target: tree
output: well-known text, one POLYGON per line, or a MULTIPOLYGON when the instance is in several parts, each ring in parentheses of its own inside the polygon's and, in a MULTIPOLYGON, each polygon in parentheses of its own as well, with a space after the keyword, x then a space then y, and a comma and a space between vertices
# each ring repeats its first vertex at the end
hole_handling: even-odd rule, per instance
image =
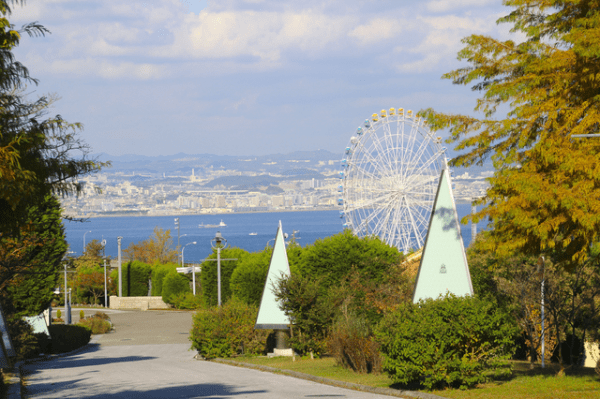
POLYGON ((53 289, 57 286, 62 266, 61 261, 67 249, 59 201, 54 196, 48 195, 40 205, 30 207, 28 211, 27 226, 21 230, 20 238, 16 241, 4 239, 0 248, 0 272, 3 276, 3 282, 0 286, 0 292, 8 296, 3 303, 10 301, 14 307, 14 311, 19 315, 36 315, 43 311, 53 297, 53 289), (16 254, 16 260, 10 258, 16 254), (17 260, 15 265, 8 265, 17 260))
POLYGON ((173 244, 170 233, 170 230, 164 230, 157 226, 154 230, 153 235, 148 239, 136 244, 131 243, 124 251, 125 255, 130 259, 139 261, 150 264, 157 263, 161 264, 176 263, 178 259, 177 251, 171 248, 173 244))
POLYGON ((25 32, 31 36, 45 35, 49 31, 37 23, 27 24, 18 32, 7 18, 11 13, 10 5, 24 2, 0 0, 0 256, 0 287, 10 289, 0 291, 0 300, 11 321, 15 321, 23 313, 39 313, 49 298, 49 294, 56 283, 56 272, 66 249, 60 215, 60 208, 56 199, 49 199, 49 195, 66 195, 79 192, 80 186, 76 179, 82 175, 98 171, 105 163, 87 159, 88 147, 77 136, 77 131, 81 129, 81 124, 68 124, 60 115, 50 118, 44 117, 53 99, 44 96, 32 101, 22 94, 27 82, 37 84, 22 64, 16 61, 12 51, 19 43, 21 33, 25 32), (23 296, 25 288, 29 288, 31 296, 23 296))
POLYGON ((600 266, 598 259, 600 249, 597 245, 590 250, 591 257, 585 262, 578 264, 570 271, 552 262, 550 256, 544 263, 544 269, 540 268, 538 257, 516 253, 506 257, 500 257, 486 250, 485 240, 490 240, 492 232, 487 231, 481 233, 467 251, 467 255, 475 291, 479 296, 493 301, 499 309, 504 310, 512 314, 520 329, 527 349, 527 355, 532 364, 541 356, 541 284, 544 279, 545 327, 545 359, 555 358, 561 363, 576 363, 579 356, 583 354, 582 343, 589 337, 598 341, 597 328, 600 318, 598 299, 600 298, 600 266))
POLYGON ((73 263, 77 270, 88 269, 94 269, 100 266, 103 266, 103 259, 102 255, 104 250, 102 244, 97 240, 95 239, 86 244, 84 252, 81 256, 76 258, 73 263))
POLYGON ((356 267, 363 279, 378 282, 384 282, 390 267, 395 264, 400 264, 403 258, 401 253, 397 249, 386 244, 376 237, 357 238, 350 230, 346 231, 324 239, 319 239, 312 245, 306 247, 302 250, 301 263, 299 267, 300 273, 314 278, 323 276, 322 285, 323 289, 337 286, 352 268, 356 267))
POLYGON ((93 299, 93 304, 98 304, 98 299, 104 296, 104 272, 99 268, 94 269, 90 268, 82 268, 77 271, 77 275, 75 281, 76 288, 80 296, 89 294, 93 299))
POLYGON ((468 166, 482 163, 491 156, 496 170, 485 197, 476 202, 486 207, 471 217, 475 222, 488 217, 493 223, 493 239, 487 249, 506 255, 518 250, 535 256, 552 251, 557 262, 570 270, 588 258, 590 245, 600 239, 600 142, 598 138, 586 139, 571 138, 572 134, 594 134, 600 132, 600 82, 597 78, 600 71, 600 25, 600 0, 505 0, 504 4, 513 9, 497 23, 512 23, 512 30, 525 36, 524 42, 502 41, 488 36, 472 35, 462 40, 466 44, 457 57, 468 62, 469 66, 447 73, 443 77, 461 85, 473 84, 472 90, 482 92, 474 110, 484 115, 480 118, 470 116, 443 114, 430 109, 421 112, 434 130, 450 128, 449 143, 457 143, 456 149, 466 151, 451 161, 453 166, 468 166), (508 110, 505 116, 493 117, 503 110, 508 110))

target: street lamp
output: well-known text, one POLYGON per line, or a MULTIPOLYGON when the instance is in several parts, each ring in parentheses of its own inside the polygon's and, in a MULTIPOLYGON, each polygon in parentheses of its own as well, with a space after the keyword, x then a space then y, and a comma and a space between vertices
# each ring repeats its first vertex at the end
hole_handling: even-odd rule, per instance
POLYGON ((103 247, 103 251, 104 271, 104 298, 105 308, 107 308, 107 281, 106 266, 106 262, 105 249, 106 241, 104 238, 101 243, 103 247))
POLYGON ((541 268, 542 281, 541 282, 541 364, 542 368, 545 368, 545 347, 544 314, 544 296, 545 274, 545 261, 544 256, 540 256, 537 263, 538 268, 537 271, 539 273, 541 268))
MULTIPOLYGON (((195 267, 194 265, 192 270, 193 284, 193 292, 194 296, 196 294, 195 277, 195 267)), ((184 267, 184 251, 186 246, 191 244, 196 245, 197 243, 196 241, 188 243, 184 247, 183 245, 181 256, 182 254, 182 267, 184 267)))
POLYGON ((177 249, 178 248, 180 248, 180 225, 179 218, 174 218, 174 222, 177 229, 178 235, 177 249))
POLYGON ((68 300, 67 279, 67 260, 68 254, 72 254, 75 252, 70 251, 68 252, 67 253, 67 257, 63 260, 64 262, 64 285, 65 307, 65 319, 66 317, 65 324, 68 324, 67 325, 71 324, 71 309, 70 304, 68 300))
POLYGON ((121 245, 123 237, 119 236, 118 238, 117 236, 118 246, 118 272, 119 286, 118 285, 119 294, 118 292, 119 297, 122 297, 122 275, 121 254, 121 245))
POLYGON ((217 250, 217 258, 218 288, 218 306, 221 306, 221 275, 220 254, 221 248, 227 248, 227 240, 222 237, 220 231, 217 231, 216 236, 211 241, 211 247, 217 250), (213 246, 213 241, 215 243, 213 246), (222 245, 223 241, 225 243, 222 245))
POLYGON ((85 237, 87 233, 91 233, 92 232, 91 230, 86 232, 83 235, 83 252, 82 254, 86 253, 85 252, 85 237))

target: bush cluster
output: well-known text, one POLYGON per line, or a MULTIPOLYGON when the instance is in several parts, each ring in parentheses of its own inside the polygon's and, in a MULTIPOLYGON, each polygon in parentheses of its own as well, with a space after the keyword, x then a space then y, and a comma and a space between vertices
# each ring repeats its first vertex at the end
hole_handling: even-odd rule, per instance
POLYGON ((96 314, 87 318, 81 319, 77 325, 89 328, 92 334, 103 334, 112 330, 112 324, 109 318, 106 313, 97 312, 96 314))
POLYGON ((193 349, 206 358, 228 357, 237 354, 262 354, 266 353, 265 347, 269 331, 263 330, 254 330, 255 319, 258 311, 257 307, 245 303, 237 299, 233 298, 221 307, 210 307, 198 310, 193 318, 193 325, 190 338, 193 349))
POLYGON ((329 351, 335 358, 338 364, 358 372, 363 373, 380 372, 382 362, 379 350, 379 345, 375 340, 371 331, 369 322, 363 318, 351 315, 341 317, 331 330, 328 342, 328 347, 329 351))
POLYGON ((189 292, 180 293, 172 296, 171 301, 173 306, 178 309, 199 309, 203 307, 204 303, 203 299, 201 295, 194 295, 189 292))
POLYGON ((161 293, 163 301, 172 305, 174 297, 178 295, 183 293, 187 293, 191 292, 189 280, 186 276, 179 273, 175 270, 170 270, 164 277, 162 281, 162 293, 161 293))
MULTIPOLYGON (((149 281, 152 271, 152 267, 148 264, 138 261, 130 261, 122 267, 122 277, 123 281, 122 286, 123 296, 127 297, 146 296, 148 295, 149 281)), ((114 270, 110 275, 114 285, 118 286, 119 279, 118 270, 114 270)))
POLYGON ((51 353, 62 353, 71 351, 79 348, 85 345, 89 342, 92 333, 91 329, 85 326, 75 325, 51 325, 49 328, 51 339, 51 353))
POLYGON ((497 308, 493 303, 474 297, 457 297, 450 294, 435 300, 427 299, 416 304, 408 303, 402 304, 393 312, 385 316, 377 328, 376 336, 384 356, 383 368, 395 382, 407 387, 424 387, 428 389, 447 387, 469 388, 494 377, 506 376, 510 371, 504 362, 514 351, 514 338, 519 331, 509 316, 497 308))

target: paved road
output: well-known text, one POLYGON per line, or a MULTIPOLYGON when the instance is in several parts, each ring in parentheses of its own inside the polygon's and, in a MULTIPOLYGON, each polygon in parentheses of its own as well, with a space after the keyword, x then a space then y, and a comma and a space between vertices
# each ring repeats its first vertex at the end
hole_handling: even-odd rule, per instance
POLYGON ((188 337, 191 326, 191 313, 184 312, 152 311, 141 312, 133 311, 108 311, 115 326, 115 331, 108 334, 95 336, 87 350, 74 355, 23 366, 23 371, 26 381, 26 397, 31 398, 316 398, 384 398, 385 396, 339 388, 286 376, 193 359, 196 351, 191 351, 188 337))

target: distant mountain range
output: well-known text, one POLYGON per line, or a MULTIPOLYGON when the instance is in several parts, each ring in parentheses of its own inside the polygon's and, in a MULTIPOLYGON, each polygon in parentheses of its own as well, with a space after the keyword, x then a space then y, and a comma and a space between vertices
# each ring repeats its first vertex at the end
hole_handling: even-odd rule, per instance
MULTIPOLYGON (((165 156, 149 156, 130 154, 115 156, 104 153, 90 155, 101 161, 111 161, 113 166, 102 171, 111 173, 159 175, 166 174, 188 176, 194 171, 196 175, 203 175, 205 171, 226 170, 251 171, 263 174, 273 173, 283 175, 293 179, 322 179, 324 170, 336 170, 341 169, 340 161, 344 155, 340 153, 333 153, 326 150, 317 150, 313 151, 297 151, 285 154, 274 154, 259 156, 234 156, 207 154, 191 154, 181 153, 165 156)), ((455 176, 468 172, 474 176, 486 171, 493 171, 492 162, 488 161, 482 166, 474 166, 467 168, 452 168, 455 176)), ((216 182, 211 182, 210 186, 221 184, 217 178, 216 182)))

